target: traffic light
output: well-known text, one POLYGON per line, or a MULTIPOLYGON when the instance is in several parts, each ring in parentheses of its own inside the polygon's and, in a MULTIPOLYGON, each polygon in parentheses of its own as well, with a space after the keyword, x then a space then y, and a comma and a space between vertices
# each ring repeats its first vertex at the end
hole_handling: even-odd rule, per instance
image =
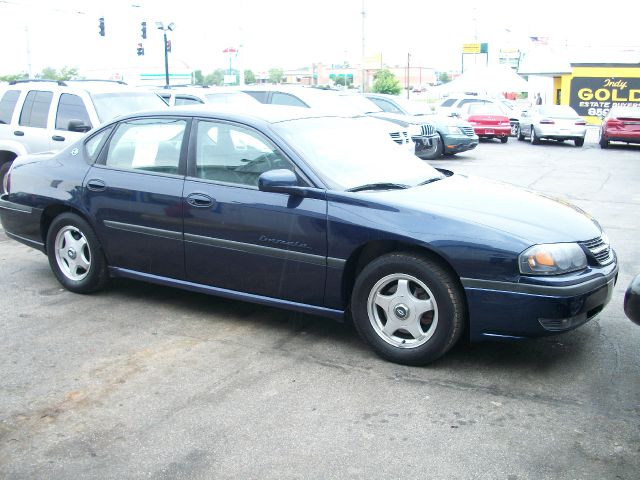
POLYGON ((141 22, 141 38, 143 39, 147 39, 147 32, 146 25, 146 21, 142 21, 144 22, 141 22))
POLYGON ((104 37, 105 35, 105 26, 104 17, 100 17, 99 20, 99 35, 104 37))
POLYGON ((167 40, 166 43, 166 50, 169 54, 171 51, 171 40, 167 40))
POLYGON ((143 56, 144 54, 144 50, 143 45, 142 43, 138 43, 137 51, 137 55, 139 56, 143 56))

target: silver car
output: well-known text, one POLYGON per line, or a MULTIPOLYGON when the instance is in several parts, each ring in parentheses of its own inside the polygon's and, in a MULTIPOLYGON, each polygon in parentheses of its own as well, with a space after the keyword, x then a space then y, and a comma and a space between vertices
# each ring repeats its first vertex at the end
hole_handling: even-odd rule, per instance
POLYGON ((581 147, 584 143, 586 132, 586 122, 578 115, 574 109, 567 105, 539 105, 532 108, 528 111, 523 111, 520 120, 520 129, 517 136, 518 140, 523 140, 528 136, 532 144, 539 144, 541 139, 550 139, 560 141, 573 140, 577 148, 581 147))

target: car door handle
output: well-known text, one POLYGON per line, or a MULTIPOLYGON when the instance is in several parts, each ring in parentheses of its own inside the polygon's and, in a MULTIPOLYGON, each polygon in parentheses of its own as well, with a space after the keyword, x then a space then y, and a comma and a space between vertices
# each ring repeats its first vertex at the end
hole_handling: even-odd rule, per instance
POLYGON ((193 193, 187 196, 187 203, 192 206, 198 208, 204 208, 211 207, 214 203, 214 199, 204 194, 193 193))
POLYGON ((22 131, 14 131, 14 135, 17 136, 24 136, 24 132, 22 131))
POLYGON ((57 135, 55 135, 50 138, 55 141, 65 141, 65 137, 57 135))
POLYGON ((106 183, 102 180, 96 179, 92 179, 87 182, 87 188, 92 191, 104 191, 106 188, 106 183))

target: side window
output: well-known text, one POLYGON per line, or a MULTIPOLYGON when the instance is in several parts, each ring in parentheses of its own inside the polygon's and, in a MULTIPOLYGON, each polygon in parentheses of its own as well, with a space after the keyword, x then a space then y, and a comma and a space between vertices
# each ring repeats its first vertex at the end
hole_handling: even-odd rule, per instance
POLYGON ((8 124, 10 123, 18 100, 20 95, 20 90, 7 90, 4 94, 0 100, 0 124, 8 124))
POLYGON ((243 92, 253 97, 257 100, 262 103, 266 103, 267 101, 267 92, 265 91, 253 91, 249 90, 243 92))
POLYGON ((187 105, 202 104, 205 103, 201 100, 195 97, 187 96, 180 96, 176 95, 175 100, 175 104, 176 106, 183 105, 187 105))
POLYGON ((86 152, 89 163, 95 163, 105 142, 113 128, 108 128, 96 134, 86 141, 85 144, 86 152))
POLYGON ((296 97, 292 95, 278 92, 273 92, 271 103, 274 104, 301 107, 309 108, 307 105, 296 97))
POLYGON ((53 95, 53 93, 48 91, 40 91, 32 90, 27 94, 21 113, 19 123, 22 126, 26 126, 40 128, 46 128, 48 115, 53 95))
POLYGON ((265 171, 276 169, 288 169, 294 171, 293 165, 279 153, 275 147, 265 137, 254 131, 244 127, 223 123, 200 121, 197 126, 196 145, 196 177, 216 181, 253 186, 258 186, 258 177, 265 171))
POLYGON ((453 105, 456 101, 458 99, 452 98, 450 98, 446 100, 441 104, 441 107, 449 107, 453 105))
POLYGON ((56 129, 61 130, 69 130, 69 122, 72 120, 80 121, 84 125, 91 127, 91 122, 89 118, 89 115, 83 102, 79 96, 71 94, 61 94, 59 102, 56 117, 56 129))
POLYGON ((146 119, 126 122, 119 124, 109 144, 106 158, 105 165, 117 168, 149 171, 162 173, 177 174, 179 170, 180 153, 186 125, 186 120, 170 119, 146 119))
POLYGON ((463 99, 465 100, 461 100, 458 106, 458 108, 460 108, 467 104, 472 103, 485 103, 481 100, 479 99, 463 99))
POLYGON ((402 114, 403 112, 390 102, 386 100, 377 98, 369 98, 384 111, 386 112, 397 113, 402 114))

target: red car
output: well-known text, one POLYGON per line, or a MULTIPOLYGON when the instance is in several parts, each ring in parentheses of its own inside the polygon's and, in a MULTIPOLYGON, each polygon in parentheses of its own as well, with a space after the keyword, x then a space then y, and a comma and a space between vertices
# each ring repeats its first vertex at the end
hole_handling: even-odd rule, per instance
POLYGON ((613 107, 603 121, 600 131, 600 144, 601 148, 608 148, 611 141, 640 144, 640 107, 613 107))
POLYGON ((509 118, 505 115, 497 105, 490 103, 469 103, 462 107, 463 111, 463 117, 473 126, 475 134, 481 138, 499 138, 502 143, 506 143, 511 133, 511 127, 509 118))

